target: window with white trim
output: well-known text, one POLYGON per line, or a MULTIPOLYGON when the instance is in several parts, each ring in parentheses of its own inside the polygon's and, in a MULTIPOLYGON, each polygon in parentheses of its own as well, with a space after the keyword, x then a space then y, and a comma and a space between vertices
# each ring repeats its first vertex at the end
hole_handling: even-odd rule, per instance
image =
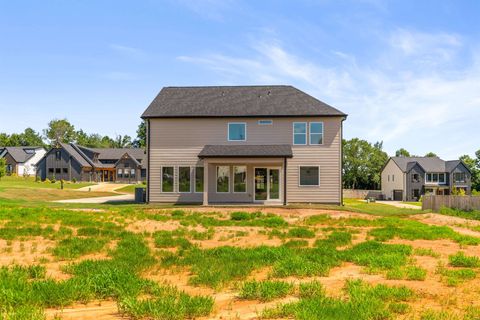
POLYGON ((320 174, 319 167, 317 166, 300 166, 299 169, 299 185, 302 186, 319 186, 320 184, 320 174))
POLYGON ((430 183, 437 184, 435 183, 444 184, 446 183, 446 178, 445 173, 427 173, 425 179, 426 183, 430 183))
POLYGON ((228 141, 246 141, 246 123, 228 123, 228 141))
POLYGON ((245 193, 246 191, 246 183, 247 167, 245 166, 234 166, 233 171, 234 169, 234 177, 233 175, 234 181, 234 189, 233 191, 237 193, 245 193))
POLYGON ((166 167, 162 167, 162 177, 161 182, 162 192, 174 192, 174 167, 172 166, 164 166, 166 167))
POLYGON ((123 170, 124 169, 120 168, 118 169, 117 170, 117 178, 122 178, 123 176, 123 170))
POLYGON ((310 145, 322 145, 323 143, 323 122, 310 122, 309 127, 309 141, 310 145))
POLYGON ((305 122, 294 122, 293 125, 293 144, 296 145, 306 145, 307 143, 307 123, 305 122))
POLYGON ((191 190, 190 184, 191 176, 191 172, 190 167, 183 167, 181 166, 177 169, 179 169, 178 174, 178 191, 181 193, 189 193, 191 190))
POLYGON ((229 187, 230 167, 228 166, 217 166, 216 169, 216 192, 219 193, 227 193, 230 191, 229 187))
POLYGON ((465 183, 467 180, 467 176, 465 172, 455 172, 453 175, 453 179, 455 183, 465 183))
POLYGON ((204 191, 204 167, 196 167, 195 170, 195 192, 197 192, 199 193, 204 191))

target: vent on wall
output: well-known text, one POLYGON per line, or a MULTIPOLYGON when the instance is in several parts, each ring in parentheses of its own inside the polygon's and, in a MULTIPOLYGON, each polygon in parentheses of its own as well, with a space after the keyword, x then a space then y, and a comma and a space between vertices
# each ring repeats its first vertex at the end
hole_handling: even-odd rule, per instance
POLYGON ((258 124, 261 125, 271 125, 273 124, 273 120, 258 120, 258 124))

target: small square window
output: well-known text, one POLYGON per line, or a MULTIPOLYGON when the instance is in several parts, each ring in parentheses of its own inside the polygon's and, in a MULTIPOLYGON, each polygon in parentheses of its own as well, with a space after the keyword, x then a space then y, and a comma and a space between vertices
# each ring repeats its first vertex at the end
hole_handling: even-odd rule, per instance
POLYGON ((317 166, 301 166, 299 169, 299 185, 302 186, 319 186, 320 181, 319 172, 319 167, 317 166))
POLYGON ((228 126, 228 141, 246 141, 246 123, 229 123, 228 126))

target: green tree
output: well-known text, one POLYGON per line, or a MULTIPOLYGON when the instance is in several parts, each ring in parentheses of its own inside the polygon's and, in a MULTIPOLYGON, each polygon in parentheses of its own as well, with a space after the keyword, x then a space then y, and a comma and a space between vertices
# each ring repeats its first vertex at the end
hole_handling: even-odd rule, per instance
POLYGON ((468 168, 471 172, 471 177, 472 189, 479 190, 480 190, 480 150, 476 152, 476 159, 473 158, 468 155, 464 155, 459 158, 468 168))
POLYGON ((61 142, 69 143, 74 141, 76 132, 74 126, 66 119, 53 119, 48 124, 48 128, 44 130, 44 134, 47 139, 49 139, 51 146, 61 142))
POLYGON ((21 140, 22 146, 43 146, 44 144, 43 140, 41 136, 41 135, 31 128, 26 128, 22 134, 21 135, 21 140))
POLYGON ((139 124, 137 131, 136 130, 137 137, 133 143, 136 148, 145 148, 146 146, 146 123, 147 122, 143 121, 139 124))
POLYGON ((343 175, 344 187, 355 189, 378 189, 380 185, 381 175, 381 169, 388 159, 388 155, 383 150, 383 142, 378 142, 373 145, 366 141, 356 138, 353 139, 343 141, 343 152, 344 156, 343 163, 343 175))
POLYGON ((398 150, 397 150, 395 154, 396 157, 410 157, 411 155, 406 149, 402 148, 398 150))
POLYGON ((424 156, 427 157, 438 157, 437 154, 436 154, 433 152, 429 152, 424 156))
POLYGON ((6 175, 6 164, 7 166, 5 158, 0 158, 0 179, 6 175))
POLYGON ((117 135, 114 141, 114 146, 112 147, 119 148, 128 148, 132 147, 132 140, 130 136, 126 135, 122 136, 123 135, 117 135))
POLYGON ((4 146, 2 147, 8 146, 9 139, 9 135, 5 133, 0 133, 0 147, 1 147, 4 146))

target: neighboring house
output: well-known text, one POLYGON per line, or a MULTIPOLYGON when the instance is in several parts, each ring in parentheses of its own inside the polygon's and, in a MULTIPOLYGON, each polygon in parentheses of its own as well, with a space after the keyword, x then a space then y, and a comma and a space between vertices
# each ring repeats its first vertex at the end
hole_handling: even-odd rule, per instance
POLYGON ((382 192, 387 200, 408 201, 417 201, 421 196, 425 194, 448 195, 452 193, 453 188, 462 189, 469 195, 471 191, 471 173, 465 164, 461 160, 445 161, 437 157, 392 157, 387 162, 382 171, 381 178, 382 192))
POLYGON ((8 176, 14 174, 20 176, 28 175, 28 176, 36 174, 36 167, 39 160, 45 155, 46 151, 43 147, 31 147, 29 146, 25 147, 0 147, 0 158, 5 158, 7 165, 6 167, 8 176))
POLYGON ((49 179, 64 180, 90 181, 99 182, 119 182, 132 183, 141 182, 146 179, 146 155, 144 149, 132 148, 87 148, 71 143, 59 143, 57 146, 48 151, 38 164, 37 174, 41 180, 49 179))
POLYGON ((342 200, 342 125, 347 115, 340 111, 291 86, 220 86, 216 87, 164 87, 142 115, 147 123, 147 151, 148 157, 147 202, 202 203, 270 203, 274 204, 299 203, 323 203, 340 204, 342 200))

